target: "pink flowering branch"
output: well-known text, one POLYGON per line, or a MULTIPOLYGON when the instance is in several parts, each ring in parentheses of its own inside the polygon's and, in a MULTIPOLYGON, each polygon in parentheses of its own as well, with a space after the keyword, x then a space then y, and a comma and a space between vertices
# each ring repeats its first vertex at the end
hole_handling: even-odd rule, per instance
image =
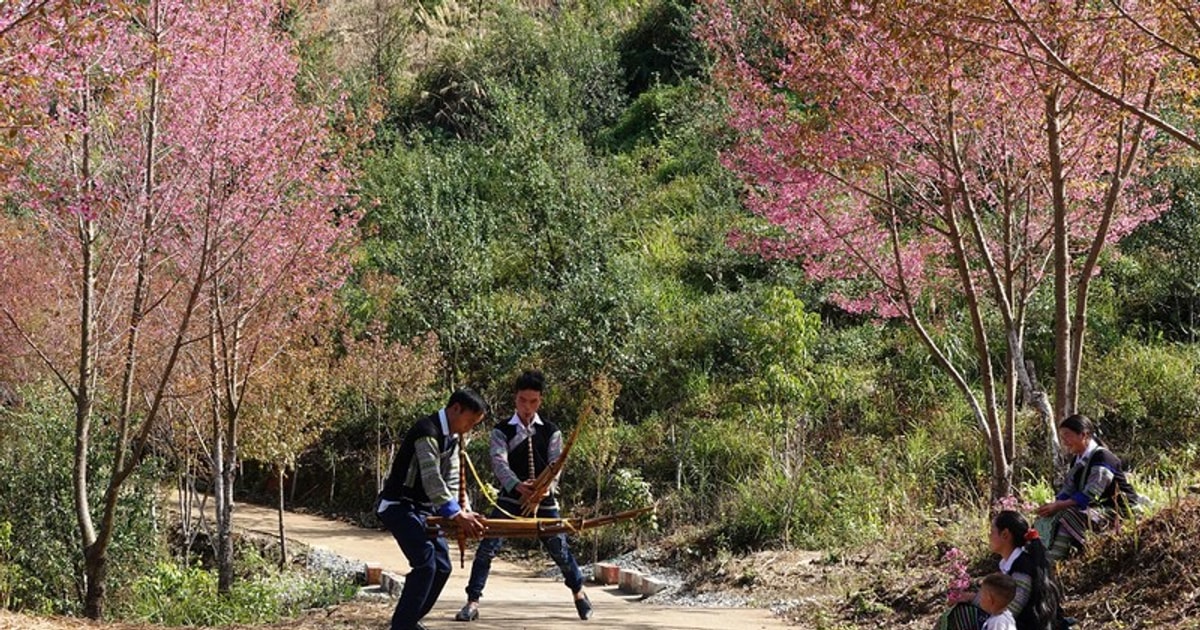
MULTIPOLYGON (((1095 262, 1077 264, 1065 253, 1082 247, 1097 253, 1133 227, 1162 213, 1163 205, 1146 202, 1141 177, 1152 168, 1136 149, 1147 134, 1144 125, 1132 125, 1088 91, 1059 84, 1047 67, 977 42, 1009 39, 1022 46, 1023 34, 1001 20, 957 20, 952 34, 939 27, 958 7, 917 1, 901 10, 877 4, 871 10, 779 0, 752 6, 709 0, 704 6, 700 34, 718 56, 714 76, 727 94, 738 142, 722 159, 747 182, 747 207, 777 229, 763 236, 737 234, 736 243, 766 256, 796 258, 810 279, 830 285, 830 300, 849 311, 905 318, 971 406, 992 453, 994 492, 1002 495, 1010 485, 1017 393, 996 383, 1012 377, 1046 422, 1051 441, 1053 411, 1028 367, 1024 344, 1029 301, 1051 274, 1060 288, 1074 275, 1076 294, 1059 293, 1060 314, 1072 297, 1079 313, 1086 313, 1087 280, 1095 275, 1095 262), (957 295, 969 325, 973 383, 928 330, 947 294, 957 295)), ((1099 68, 1122 68, 1129 92, 1152 95, 1161 57, 1111 46, 1112 33, 1096 31, 1081 7, 1055 23, 1077 52, 1099 68)), ((1076 317, 1073 338, 1067 324, 1060 327, 1059 376, 1077 378, 1079 362, 1069 356, 1087 322, 1076 317)), ((1056 387, 1056 405, 1073 399, 1069 386, 1056 387)))

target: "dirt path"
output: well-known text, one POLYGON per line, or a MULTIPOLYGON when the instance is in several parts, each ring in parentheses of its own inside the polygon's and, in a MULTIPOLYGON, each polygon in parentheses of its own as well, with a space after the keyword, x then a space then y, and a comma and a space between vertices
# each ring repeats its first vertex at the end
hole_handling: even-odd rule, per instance
MULTIPOLYGON (((767 610, 757 609, 663 607, 641 604, 636 596, 623 595, 616 588, 594 585, 586 587, 596 612, 589 622, 581 622, 577 617, 568 591, 560 582, 534 576, 529 570, 499 559, 495 560, 481 606, 480 620, 470 624, 453 621, 453 616, 465 601, 465 590, 473 549, 468 548, 465 568, 458 567, 458 546, 452 542, 451 549, 454 571, 437 605, 424 622, 431 630, 507 630, 572 628, 642 630, 762 630, 787 628, 786 624, 767 610)), ((404 575, 408 567, 396 543, 387 532, 362 529, 345 523, 303 514, 286 513, 285 522, 288 537, 309 546, 327 549, 348 558, 381 563, 385 570, 404 575)), ((239 528, 277 536, 277 514, 274 510, 239 502, 234 509, 235 525, 239 528)), ((386 627, 390 609, 381 609, 378 628, 386 627)))

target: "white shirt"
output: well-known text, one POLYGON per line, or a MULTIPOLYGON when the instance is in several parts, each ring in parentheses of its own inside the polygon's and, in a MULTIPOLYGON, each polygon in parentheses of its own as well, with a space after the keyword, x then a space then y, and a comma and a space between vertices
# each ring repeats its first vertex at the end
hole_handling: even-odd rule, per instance
POLYGON ((1095 439, 1089 438, 1088 444, 1084 451, 1081 455, 1077 456, 1074 463, 1077 464, 1088 460, 1095 451, 1099 448, 1099 444, 1095 439))
POLYGON ((536 426, 545 424, 536 412, 528 426, 523 423, 518 414, 514 413, 507 424, 516 426, 516 434, 512 445, 515 445, 533 436, 537 431, 536 426))
POLYGON ((1023 552, 1023 547, 1016 547, 1010 555, 999 562, 999 567, 1002 572, 1006 574, 1011 574, 1011 569, 1013 565, 1023 552))
POLYGON ((990 617, 983 625, 983 630, 1017 630, 1015 620, 1010 611, 1005 610, 1001 613, 990 617))

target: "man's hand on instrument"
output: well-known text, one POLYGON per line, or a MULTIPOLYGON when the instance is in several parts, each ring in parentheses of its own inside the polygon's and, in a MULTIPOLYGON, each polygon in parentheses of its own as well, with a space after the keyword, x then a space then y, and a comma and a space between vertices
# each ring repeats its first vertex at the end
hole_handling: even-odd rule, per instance
POLYGON ((533 481, 529 480, 521 481, 516 487, 516 490, 522 499, 529 497, 534 491, 533 481))
POLYGON ((465 533, 468 537, 475 538, 481 537, 486 530, 486 525, 481 515, 472 512, 460 511, 454 518, 455 521, 461 532, 465 533))

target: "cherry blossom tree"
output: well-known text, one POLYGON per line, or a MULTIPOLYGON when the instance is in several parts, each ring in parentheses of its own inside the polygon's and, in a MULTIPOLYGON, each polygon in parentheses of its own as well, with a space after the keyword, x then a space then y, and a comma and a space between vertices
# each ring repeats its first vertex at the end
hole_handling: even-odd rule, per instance
MULTIPOLYGON (((340 341, 345 351, 339 362, 339 385, 352 394, 362 417, 372 419, 375 432, 375 454, 372 465, 376 493, 381 491, 400 436, 396 432, 406 428, 396 426, 396 416, 429 392, 443 371, 435 334, 429 333, 402 343, 389 338, 386 325, 380 315, 391 312, 396 303, 395 286, 388 278, 377 273, 366 273, 356 283, 362 294, 363 308, 370 309, 373 316, 362 327, 345 322, 341 329, 351 332, 340 341)), ((331 498, 336 475, 331 476, 331 498)))
POLYGON ((212 428, 210 448, 216 499, 219 590, 227 592, 232 583, 232 488, 237 469, 240 410, 254 379, 287 344, 296 323, 309 320, 350 269, 341 249, 355 216, 335 214, 344 197, 347 176, 327 152, 329 137, 320 124, 323 114, 296 101, 294 85, 298 64, 290 43, 271 27, 277 7, 272 1, 238 2, 230 1, 190 2, 192 20, 172 27, 206 45, 195 54, 175 60, 183 74, 174 98, 187 107, 178 121, 178 130, 193 150, 196 192, 217 221, 211 241, 193 241, 190 252, 204 252, 206 244, 220 264, 211 267, 198 308, 204 318, 200 336, 206 341, 191 349, 202 354, 207 367, 212 428))
POLYGON ((278 522, 280 549, 279 567, 284 568, 287 562, 286 534, 284 521, 286 473, 295 469, 297 459, 318 440, 332 424, 335 392, 333 386, 335 369, 332 346, 317 333, 298 339, 279 355, 261 379, 261 384, 249 398, 242 449, 246 457, 269 465, 276 477, 278 522))
MULTIPOLYGON (((53 262, 38 275, 49 299, 33 304, 1 303, 6 324, 29 344, 72 399, 76 414, 74 490, 84 558, 86 615, 102 616, 109 546, 117 526, 116 504, 124 483, 146 457, 187 354, 204 354, 217 440, 236 410, 250 377, 283 343, 283 331, 312 314, 311 306, 337 287, 347 268, 338 246, 347 239, 355 216, 344 212, 346 176, 328 147, 321 115, 295 100, 296 62, 294 47, 271 25, 279 6, 270 0, 151 0, 145 3, 75 3, 29 25, 30 42, 58 41, 47 52, 53 59, 37 96, 51 118, 47 124, 22 128, 17 141, 30 156, 8 190, 28 219, 16 258, 48 251, 53 262), (89 458, 100 430, 113 432, 113 457, 97 518, 89 499, 89 458), (54 332, 74 328, 74 341, 64 343, 54 332), (100 428, 92 422, 98 413, 106 420, 100 428)), ((236 441, 228 438, 229 451, 213 450, 217 461, 236 462, 236 441)), ((20 294, 22 278, 8 278, 17 287, 0 290, 0 296, 20 294)), ((228 469, 216 466, 217 480, 231 481, 228 469)))
MULTIPOLYGON (((37 219, 23 224, 25 238, 12 244, 11 258, 48 264, 31 277, 7 277, 2 308, 7 323, 35 352, 73 400, 75 410, 74 499, 84 557, 85 613, 98 618, 105 588, 108 545, 112 538, 117 492, 133 469, 127 458, 130 434, 128 407, 115 415, 116 452, 99 526, 95 522, 88 493, 94 483, 89 479, 94 413, 103 401, 99 392, 112 384, 113 373, 119 374, 121 327, 115 304, 128 301, 129 242, 137 242, 135 228, 140 204, 122 207, 123 194, 137 187, 136 170, 125 180, 108 169, 103 150, 118 143, 114 125, 127 123, 137 135, 139 109, 129 108, 130 87, 140 82, 134 61, 144 50, 131 30, 113 29, 115 14, 99 3, 82 4, 26 23, 21 31, 28 57, 23 67, 40 72, 39 80, 22 84, 35 109, 47 112, 38 124, 18 124, 12 140, 28 160, 8 181, 13 202, 37 219), (76 333, 65 338, 55 336, 72 328, 76 333)), ((128 338, 136 339, 136 325, 130 328, 128 338)))
MULTIPOLYGON (((1093 107, 1113 108, 1186 148, 1200 149, 1200 105, 1200 5, 1187 0, 1104 0, 1100 2, 1042 2, 1035 0, 941 0, 913 4, 908 11, 894 13, 890 18, 908 28, 930 31, 947 40, 989 48, 1041 72, 1043 84, 1055 95, 1063 96, 1062 85, 1089 95, 1093 107), (1131 88, 1131 80, 1154 83, 1147 91, 1131 88), (910 17, 926 16, 919 25, 910 17)), ((1071 304, 1064 270, 1071 264, 1061 226, 1056 232, 1055 272, 1056 318, 1056 388, 1065 394, 1056 398, 1056 417, 1073 413, 1077 398, 1079 370, 1073 368, 1081 359, 1089 273, 1082 276, 1083 287, 1071 304)))
MULTIPOLYGON (((1139 176, 1147 170, 1144 142, 1153 135, 1142 120, 1103 104, 1099 98, 1044 67, 985 43, 1021 37, 993 22, 964 22, 952 36, 926 25, 942 17, 936 8, 773 0, 735 9, 722 0, 709 0, 701 35, 718 54, 716 78, 731 103, 738 144, 724 159, 748 183, 747 205, 770 222, 771 232, 735 235, 734 241, 769 256, 799 259, 809 277, 829 284, 834 302, 846 310, 905 320, 966 399, 991 452, 993 495, 1005 496, 1011 486, 1017 401, 1031 401, 1047 424, 1048 439, 1055 445, 1054 418, 1074 406, 1089 285, 1104 247, 1162 211, 1139 176), (1039 387, 1024 348, 1030 303, 1048 275, 1054 276, 1055 301, 1063 315, 1073 290, 1078 309, 1056 331, 1055 411, 1039 387), (953 339, 946 323, 959 319, 970 332, 966 339, 953 339), (959 345, 970 348, 968 360, 950 350, 959 345), (1071 260, 1071 251, 1086 251, 1082 265, 1071 260)), ((1121 74, 1128 97, 1148 104, 1155 96, 1161 58, 1142 50, 1111 46, 1107 34, 1092 33, 1086 23, 1063 21, 1081 59, 1121 74)))
POLYGON ((1104 0, 1097 2, 1040 2, 1036 0, 955 0, 932 3, 943 19, 937 29, 949 37, 959 37, 961 25, 983 21, 1005 25, 1013 37, 987 42, 1006 53, 1042 67, 1109 106, 1117 108, 1194 150, 1200 150, 1200 130, 1194 125, 1198 115, 1196 99, 1200 76, 1200 5, 1192 0, 1104 0), (1092 36, 1102 33, 1112 45, 1131 50, 1147 51, 1171 62, 1157 66, 1162 97, 1146 103, 1128 90, 1119 67, 1097 63, 1077 46, 1078 39, 1070 35, 1080 24, 1087 24, 1092 36))

